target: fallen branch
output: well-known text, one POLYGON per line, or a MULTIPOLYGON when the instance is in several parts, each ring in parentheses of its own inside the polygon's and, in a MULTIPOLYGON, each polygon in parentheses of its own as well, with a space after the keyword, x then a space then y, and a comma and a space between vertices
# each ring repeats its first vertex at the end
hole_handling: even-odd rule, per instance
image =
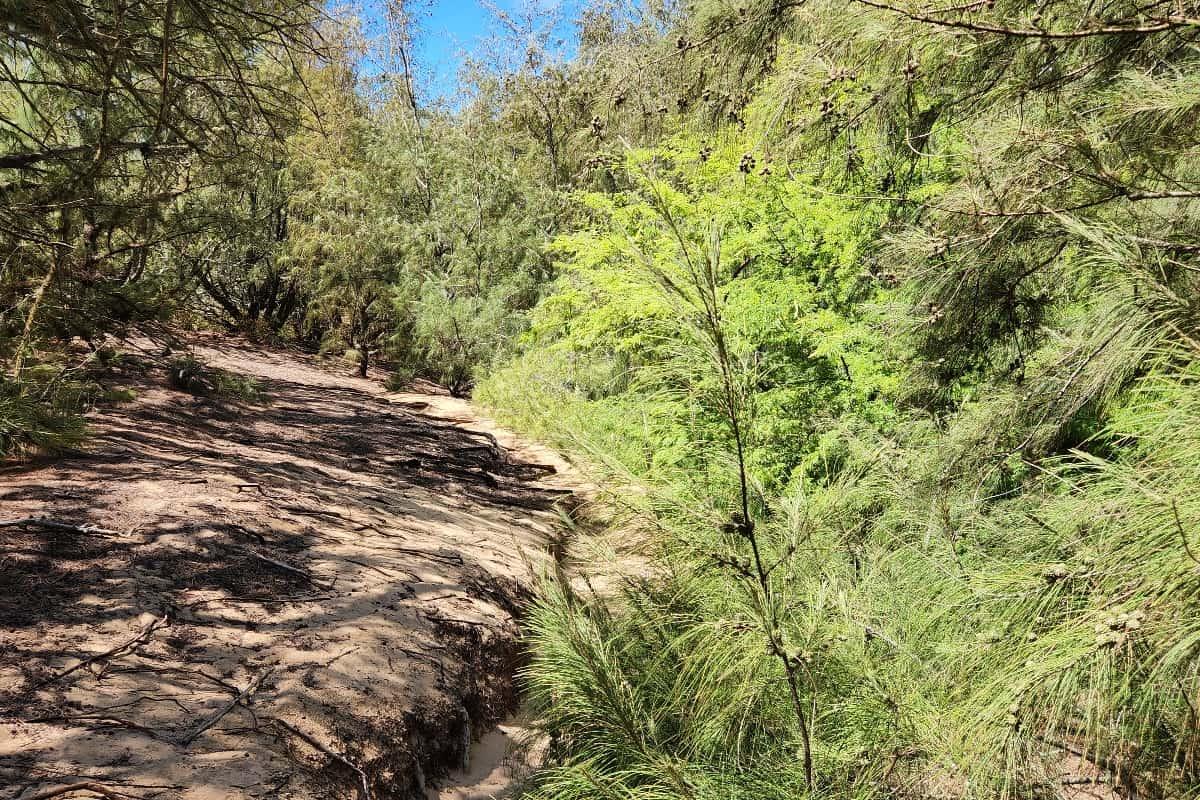
POLYGON ((272 670, 268 668, 259 673, 229 702, 216 713, 197 726, 193 730, 180 740, 179 744, 184 747, 188 746, 198 737, 218 722, 235 707, 245 702, 261 685, 270 674, 272 670))
POLYGON ((75 524, 58 521, 43 517, 30 517, 26 518, 0 521, 0 528, 11 527, 38 527, 81 534, 105 536, 123 536, 123 532, 101 528, 97 526, 88 524, 75 524))
POLYGON ((319 751, 354 771, 358 775, 360 782, 360 800, 371 800, 371 793, 366 772, 357 764, 323 744, 314 737, 289 723, 278 718, 271 718, 271 722, 285 729, 319 751))
POLYGON ((101 796, 121 800, 135 796, 117 792, 100 784, 92 782, 79 782, 44 791, 28 798, 25 800, 46 800, 75 792, 88 791, 101 796))
POLYGON ((91 656, 43 681, 36 686, 39 687, 59 680, 97 661, 106 659, 145 641, 155 630, 168 624, 170 615, 165 614, 160 618, 155 620, 145 627, 134 637, 104 652, 91 656))
POLYGON ((313 585, 326 590, 333 588, 331 584, 327 584, 317 579, 307 572, 303 570, 285 563, 261 554, 256 551, 248 548, 246 552, 255 558, 279 568, 297 575, 313 585))
POLYGON ((390 570, 358 560, 350 558, 345 558, 344 560, 348 563, 354 564, 374 571, 390 579, 394 579, 407 578, 413 580, 420 580, 417 576, 410 572, 405 571, 401 572, 390 570))
POLYGON ((208 598, 202 599, 185 604, 182 608, 195 609, 204 605, 216 603, 230 603, 234 604, 245 603, 249 604, 300 603, 318 602, 337 598, 336 595, 306 595, 308 596, 262 597, 250 597, 228 596, 208 598))
POLYGON ((439 552, 415 548, 395 547, 390 546, 381 548, 393 551, 432 559, 461 566, 465 564, 463 556, 457 553, 451 552, 439 552))
POLYGON ((28 719, 27 722, 34 723, 60 722, 65 723, 85 723, 89 722, 104 723, 136 731, 154 739, 162 738, 156 730, 122 718, 99 713, 86 713, 72 716, 64 714, 50 715, 28 719))

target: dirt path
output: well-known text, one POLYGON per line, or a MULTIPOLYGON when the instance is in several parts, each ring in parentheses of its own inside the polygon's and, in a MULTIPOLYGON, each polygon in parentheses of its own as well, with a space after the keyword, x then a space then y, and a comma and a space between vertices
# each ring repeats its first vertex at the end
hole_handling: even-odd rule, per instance
MULTIPOLYGON (((472 741, 515 710, 512 673, 520 657, 515 620, 557 537, 559 513, 576 486, 568 467, 550 452, 526 446, 475 415, 469 405, 444 396, 390 395, 374 380, 344 377, 307 358, 212 339, 195 354, 215 366, 259 380, 267 404, 217 402, 171 389, 162 368, 133 363, 115 383, 133 388, 137 400, 93 414, 86 454, 0 470, 0 521, 40 516, 107 530, 76 532, 33 525, 0 527, 0 797, 26 800, 72 784, 94 784, 67 795, 151 798, 423 798, 445 772, 467 766, 483 788, 447 788, 445 798, 481 796, 499 787, 494 767, 464 764, 472 741)), ((481 749, 495 756, 495 733, 481 749)))

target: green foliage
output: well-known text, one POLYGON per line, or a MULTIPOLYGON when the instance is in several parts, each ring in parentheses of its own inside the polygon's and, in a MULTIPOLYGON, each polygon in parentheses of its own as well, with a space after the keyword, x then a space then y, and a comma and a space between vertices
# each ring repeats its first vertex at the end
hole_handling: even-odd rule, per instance
MULTIPOLYGON (((735 140, 716 150, 684 136, 668 148, 630 152, 623 172, 633 188, 623 193, 581 195, 580 202, 588 211, 591 224, 554 242, 563 272, 555 291, 535 309, 528 343, 552 353, 568 353, 573 369, 561 375, 537 375, 541 392, 548 381, 595 401, 618 397, 650 416, 661 445, 694 438, 691 455, 672 458, 679 469, 697 469, 707 460, 705 443, 721 423, 711 415, 713 386, 680 353, 680 336, 694 310, 680 308, 670 289, 687 282, 688 259, 680 259, 681 238, 688 249, 706 249, 712 236, 720 242, 720 291, 732 352, 754 379, 754 447, 750 456, 756 479, 770 487, 785 483, 810 451, 822 423, 853 407, 873 419, 888 415, 881 399, 897 382, 870 307, 885 297, 859 280, 857 263, 870 217, 854 216, 844 200, 814 197, 803 182, 739 170, 745 149, 735 140)), ((485 396, 503 389, 484 387, 485 396)))
POLYGON ((552 245, 563 274, 535 310, 519 356, 487 379, 478 395, 515 424, 584 454, 613 487, 613 500, 649 521, 654 559, 615 597, 581 597, 551 584, 534 616, 528 683, 541 728, 552 737, 551 765, 530 787, 531 797, 798 797, 808 792, 801 764, 804 723, 792 709, 781 651, 796 655, 802 706, 809 714, 818 795, 853 797, 1066 797, 1097 774, 1122 796, 1199 796, 1200 637, 1193 622, 1200 572, 1195 532, 1197 365, 1194 64, 1195 20, 1121 3, 982 4, 953 10, 860 3, 764 3, 701 3, 640 57, 657 64, 664 42, 676 42, 683 85, 704 86, 682 130, 596 167, 610 179, 601 192, 578 197, 585 221, 552 245), (697 324, 694 265, 720 263, 712 296, 726 334, 731 383, 697 324), (754 536, 738 536, 738 449, 725 421, 743 418, 754 536), (758 558, 772 566, 767 583, 756 580, 758 558))
MULTIPOLYGON (((537 798, 1064 797, 1099 775, 1119 797, 1200 797, 1200 553, 1198 233, 1199 10, 1193 4, 1008 0, 948 7, 869 0, 595 3, 582 11, 574 56, 553 42, 562 25, 506 13, 498 63, 468 66, 469 93, 454 110, 422 102, 413 82, 411 21, 404 3, 388 4, 389 42, 371 53, 389 68, 367 81, 356 68, 369 49, 352 18, 326 23, 320 55, 307 46, 314 7, 304 2, 204 9, 155 3, 122 28, 107 9, 62 1, 8 10, 3 108, 0 354, 13 366, 0 388, 0 452, 70 442, 83 391, 48 354, 153 317, 224 325, 344 354, 365 374, 372 361, 471 392, 517 426, 586 456, 648 537, 645 576, 602 598, 548 583, 530 622, 529 698, 552 748, 527 792, 537 798), (159 79, 163 42, 173 42, 177 79, 159 79)), ((189 360, 172 366, 182 388, 254 398, 258 388, 189 360)))
POLYGON ((172 385, 181 390, 192 394, 220 399, 261 403, 266 400, 266 396, 259 382, 255 379, 209 365, 193 356, 184 356, 172 360, 167 366, 168 379, 172 385))
POLYGON ((20 384, 0 376, 0 457, 34 451, 53 451, 70 447, 79 443, 83 437, 84 428, 78 413, 83 387, 74 383, 64 383, 59 376, 46 375, 44 370, 33 369, 20 384))
POLYGON ((236 170, 260 172, 294 115, 294 65, 314 52, 306 34, 320 8, 308 0, 255 0, 239 4, 147 0, 134 8, 69 0, 6 3, 0 13, 5 32, 0 43, 0 190, 5 200, 0 206, 0 351, 19 378, 23 363, 44 340, 97 339, 148 319, 163 319, 180 305, 180 260, 215 256, 204 248, 218 222, 211 215, 194 213, 199 206, 210 208, 213 184, 229 185, 236 170))
POLYGON ((355 351, 362 372, 373 357, 390 362, 408 374, 433 378, 461 394, 469 392, 479 368, 489 363, 524 326, 523 314, 536 300, 548 266, 540 246, 558 208, 557 192, 532 178, 530 162, 513 156, 520 143, 498 124, 485 95, 457 116, 411 105, 405 85, 387 85, 375 105, 359 94, 359 81, 348 60, 315 70, 308 84, 317 106, 312 125, 290 139, 284 183, 288 186, 287 235, 277 246, 279 270, 303 287, 305 304, 299 308, 301 337, 328 350, 355 351))

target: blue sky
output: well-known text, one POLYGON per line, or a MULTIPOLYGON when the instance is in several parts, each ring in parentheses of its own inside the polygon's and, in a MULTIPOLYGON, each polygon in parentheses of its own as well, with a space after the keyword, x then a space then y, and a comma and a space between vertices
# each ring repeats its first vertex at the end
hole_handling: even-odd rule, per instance
MULTIPOLYGON (((425 72, 425 78, 432 94, 454 94, 457 72, 463 61, 464 55, 483 55, 487 38, 503 30, 492 9, 513 13, 528 5, 520 0, 429 0, 425 12, 418 17, 420 31, 417 45, 418 57, 425 72)), ((569 0, 537 0, 536 6, 548 11, 558 8, 571 8, 574 4, 569 0)), ((560 32, 561 36, 571 37, 569 32, 560 32)))
MULTIPOLYGON (((419 45, 420 58, 432 73, 431 82, 443 92, 453 87, 456 71, 461 64, 463 53, 477 53, 484 39, 495 25, 494 16, 477 0, 435 0, 428 16, 421 20, 422 30, 419 45)), ((505 0, 497 5, 511 10, 514 0, 505 0)))

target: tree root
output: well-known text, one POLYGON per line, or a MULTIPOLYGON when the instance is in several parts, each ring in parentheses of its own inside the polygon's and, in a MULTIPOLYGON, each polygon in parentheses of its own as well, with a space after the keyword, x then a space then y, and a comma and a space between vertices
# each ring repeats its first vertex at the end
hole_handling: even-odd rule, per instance
POLYGON ((47 790, 25 799, 28 800, 49 800, 49 798, 59 797, 68 794, 85 791, 89 791, 97 795, 115 800, 125 800, 134 796, 116 791, 99 783, 85 781, 71 784, 47 790))
POLYGON ((235 707, 248 701, 250 697, 270 674, 272 670, 269 668, 258 673, 244 688, 240 690, 234 698, 215 714, 210 717, 197 726, 179 741, 180 746, 187 747, 197 738, 218 722, 235 707))
POLYGON ((54 675, 38 684, 35 688, 57 681, 97 661, 109 658, 147 640, 155 630, 168 624, 170 615, 164 614, 163 616, 153 621, 134 637, 106 651, 86 658, 75 665, 54 675))
POLYGON ((372 800, 368 779, 365 771, 359 765, 323 744, 314 737, 289 723, 278 718, 272 718, 270 722, 281 727, 301 739, 314 748, 355 772, 359 778, 360 800, 372 800))

